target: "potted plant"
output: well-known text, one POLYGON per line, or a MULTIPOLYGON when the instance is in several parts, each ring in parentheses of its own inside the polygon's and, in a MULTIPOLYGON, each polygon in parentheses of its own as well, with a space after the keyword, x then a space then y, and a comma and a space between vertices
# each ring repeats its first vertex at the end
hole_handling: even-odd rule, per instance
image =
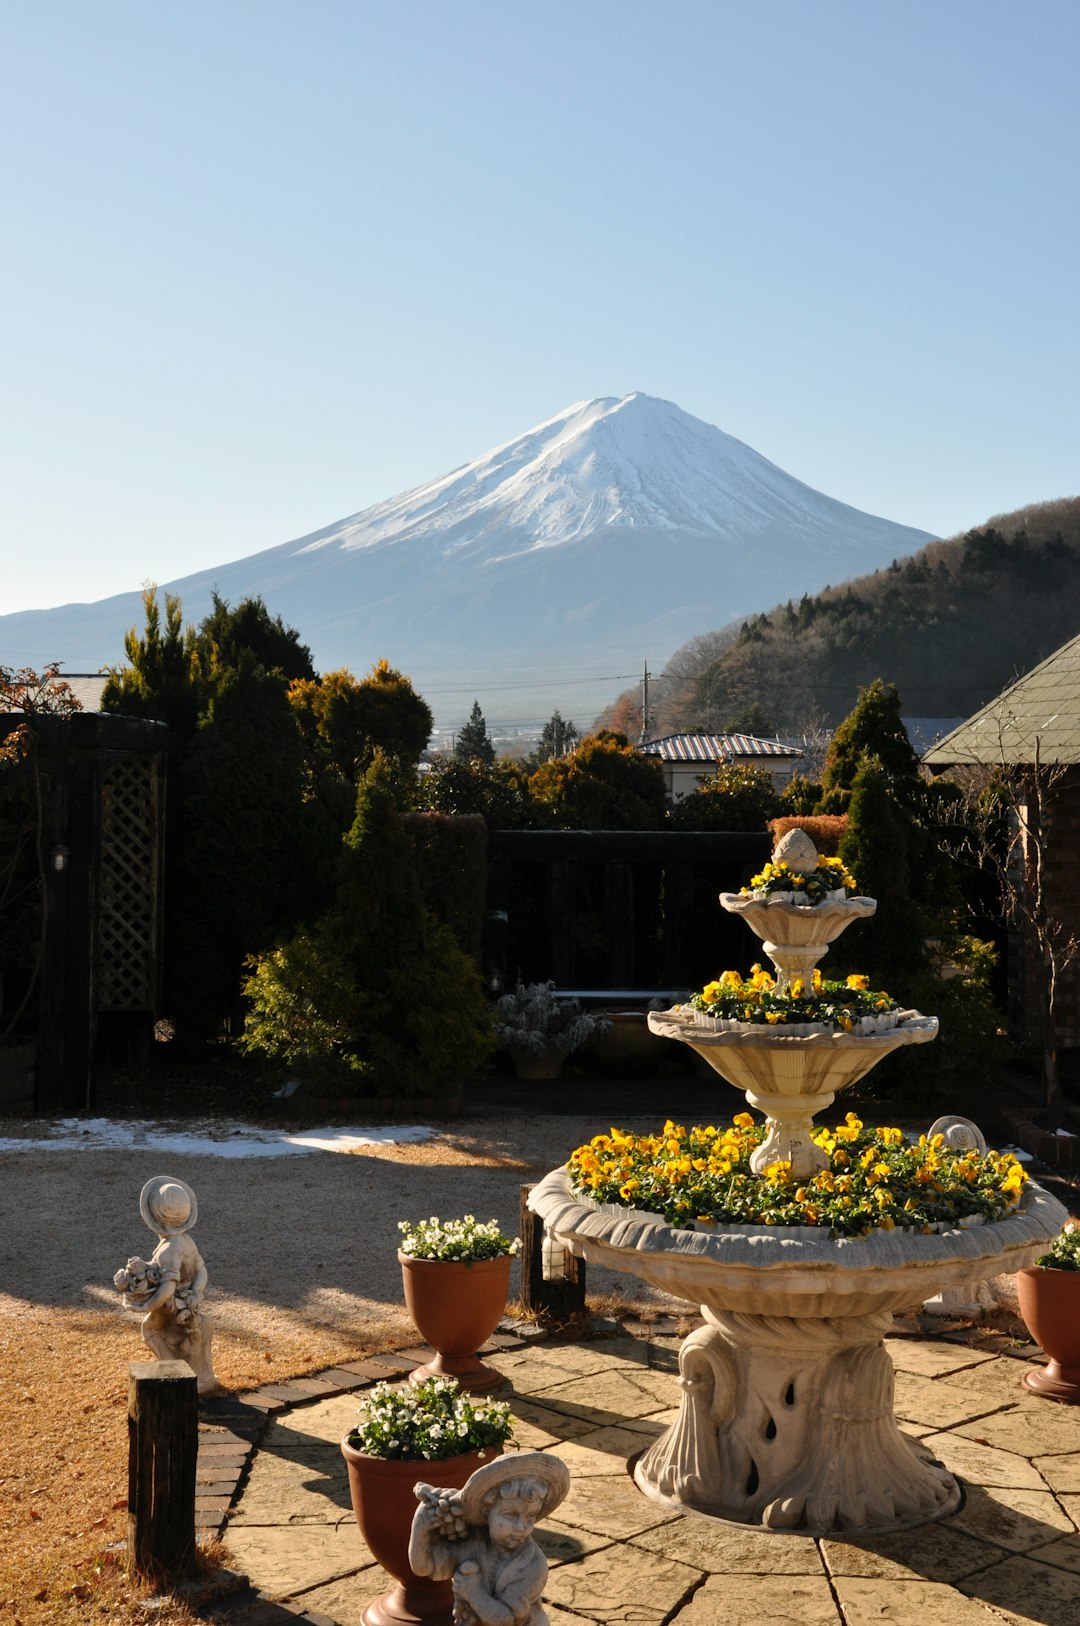
POLYGON ((519 981, 514 991, 501 997, 496 1003, 495 1032, 498 1044, 509 1051, 518 1078, 541 1080, 556 1078, 569 1054, 608 1029, 609 1025, 604 1018, 584 1012, 576 999, 556 997, 554 980, 524 985, 519 981))
POLYGON ((1046 1368, 1031 1368, 1023 1378, 1024 1386, 1035 1394, 1075 1404, 1080 1403, 1080 1226, 1071 1221, 1052 1244, 1050 1250, 1032 1266, 1018 1272, 1016 1279, 1020 1311, 1032 1335, 1050 1358, 1046 1368))
POLYGON ((454 1626, 452 1582, 417 1575, 409 1565, 408 1552, 412 1521, 418 1503, 414 1488, 418 1480, 438 1488, 461 1489, 476 1469, 500 1455, 513 1430, 509 1407, 505 1402, 475 1402, 450 1378, 432 1377, 415 1386, 378 1383, 367 1394, 356 1426, 342 1439, 341 1450, 347 1466, 352 1506, 360 1532, 377 1561, 394 1577, 397 1586, 363 1609, 362 1626, 385 1626, 389 1623, 423 1622, 427 1626, 454 1626))
POLYGON ((507 1299, 512 1259, 520 1247, 520 1239, 504 1237, 494 1219, 484 1223, 467 1214, 462 1220, 442 1221, 435 1216, 418 1222, 399 1221, 403 1237, 399 1252, 406 1305, 422 1337, 438 1352, 434 1359, 410 1373, 410 1383, 421 1384, 430 1376, 452 1377, 468 1393, 484 1393, 504 1382, 502 1375, 480 1362, 477 1353, 497 1326, 507 1299))

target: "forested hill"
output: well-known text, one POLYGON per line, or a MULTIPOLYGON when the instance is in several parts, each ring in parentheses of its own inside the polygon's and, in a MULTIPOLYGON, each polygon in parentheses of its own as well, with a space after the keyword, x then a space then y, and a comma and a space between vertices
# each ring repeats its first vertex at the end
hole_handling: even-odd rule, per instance
MULTIPOLYGON (((897 684, 907 716, 961 716, 973 712, 1080 630, 1080 496, 1026 507, 953 539, 932 542, 915 554, 874 573, 782 605, 722 633, 699 637, 672 658, 650 704, 651 734, 690 729, 723 730, 740 724, 784 731, 813 720, 836 722, 849 712, 860 687, 879 677, 897 684)), ((607 716, 627 726, 634 701, 627 694, 607 716)))

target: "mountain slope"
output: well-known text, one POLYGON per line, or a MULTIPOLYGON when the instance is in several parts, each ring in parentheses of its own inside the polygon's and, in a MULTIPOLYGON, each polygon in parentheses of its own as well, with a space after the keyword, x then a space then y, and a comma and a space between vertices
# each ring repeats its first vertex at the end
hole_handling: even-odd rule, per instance
MULTIPOLYGON (((554 704, 586 714, 610 695, 612 669, 659 659, 702 625, 754 613, 769 599, 766 582, 781 579, 799 595, 906 554, 927 540, 926 534, 855 510, 797 481, 739 441, 668 403, 639 393, 578 404, 447 475, 292 542, 170 583, 192 620, 207 612, 213 587, 231 601, 256 592, 298 629, 322 670, 347 663, 359 673, 383 656, 410 673, 439 716, 457 716, 472 693, 507 717, 506 682, 514 672, 536 685, 518 705, 530 716, 544 715, 554 704)), ((9 665, 60 659, 72 670, 120 660, 123 631, 140 617, 139 594, 131 593, 98 602, 0 617, 0 661, 9 665)))
MULTIPOLYGON (((668 662, 668 676, 653 685, 652 721, 656 732, 725 727, 749 706, 759 706, 774 728, 797 729, 811 719, 837 722, 853 705, 859 688, 879 677, 897 684, 908 716, 968 716, 1080 631, 1080 497, 1031 506, 994 519, 960 537, 932 544, 886 569, 778 607, 713 637, 700 637, 668 662)), ((637 695, 629 691, 611 712, 631 724, 637 695)))

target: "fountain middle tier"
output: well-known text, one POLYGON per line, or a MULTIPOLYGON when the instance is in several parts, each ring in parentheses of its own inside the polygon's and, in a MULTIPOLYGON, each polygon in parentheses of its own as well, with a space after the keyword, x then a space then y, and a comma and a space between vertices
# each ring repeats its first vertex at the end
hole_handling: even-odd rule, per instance
POLYGON ((938 1031, 938 1019, 904 1011, 897 1026, 886 1033, 870 1035, 826 1031, 801 1035, 785 1035, 760 1025, 747 1032, 708 1032, 679 1012, 650 1013, 648 1023, 653 1033, 688 1044, 721 1076, 745 1093, 749 1104, 766 1114, 769 1126, 767 1138, 754 1153, 750 1165, 757 1174, 778 1160, 790 1161, 793 1174, 804 1179, 827 1167, 828 1157, 811 1141, 813 1115, 828 1108, 837 1093, 858 1081, 892 1051, 902 1046, 932 1041, 938 1031))

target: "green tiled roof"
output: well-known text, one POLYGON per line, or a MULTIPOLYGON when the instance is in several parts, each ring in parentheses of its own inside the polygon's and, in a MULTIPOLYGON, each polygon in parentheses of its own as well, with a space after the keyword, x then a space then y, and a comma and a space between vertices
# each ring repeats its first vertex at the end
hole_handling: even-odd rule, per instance
POLYGON ((1080 764, 1080 636, 1069 641, 924 754, 923 761, 931 767, 969 763, 1024 764, 1038 759, 1045 764, 1080 764))

